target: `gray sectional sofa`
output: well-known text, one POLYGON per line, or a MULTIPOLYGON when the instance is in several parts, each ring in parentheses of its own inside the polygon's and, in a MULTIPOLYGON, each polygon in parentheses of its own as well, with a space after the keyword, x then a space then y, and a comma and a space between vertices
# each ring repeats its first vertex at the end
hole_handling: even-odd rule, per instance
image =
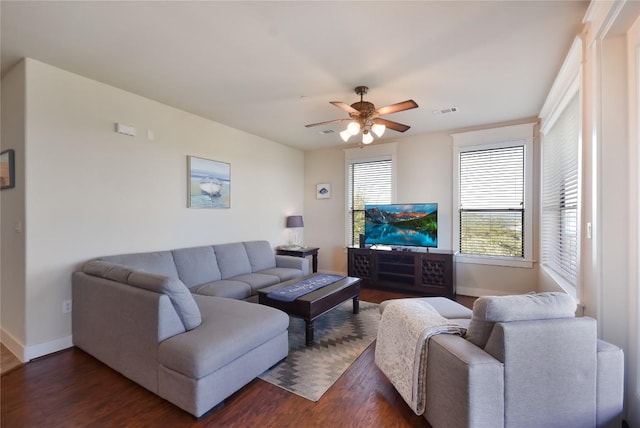
POLYGON ((108 256, 86 262, 80 271, 74 272, 72 281, 73 315, 73 341, 75 345, 132 380, 197 417, 202 415, 282 359, 288 355, 288 316, 279 310, 249 302, 258 289, 309 274, 309 262, 303 258, 275 255, 268 241, 251 241, 154 252, 108 256))

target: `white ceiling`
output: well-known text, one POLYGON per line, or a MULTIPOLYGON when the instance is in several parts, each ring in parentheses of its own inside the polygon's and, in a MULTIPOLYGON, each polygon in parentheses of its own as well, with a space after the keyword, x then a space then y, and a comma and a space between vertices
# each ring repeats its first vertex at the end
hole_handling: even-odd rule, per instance
POLYGON ((305 128, 305 124, 347 117, 345 112, 331 105, 328 101, 356 102, 359 98, 352 89, 361 84, 371 88, 365 99, 380 107, 409 99, 416 100, 420 108, 384 117, 412 126, 404 135, 388 130, 381 141, 400 140, 401 136, 472 127, 536 117, 576 34, 589 3, 573 1, 351 1, 168 2, 60 2, 4 1, 0 2, 2 76, 23 57, 30 57, 280 143, 307 150, 343 145, 338 133, 322 134, 323 130, 341 131, 344 125, 305 128), (458 113, 435 116, 432 111, 457 106, 458 113))

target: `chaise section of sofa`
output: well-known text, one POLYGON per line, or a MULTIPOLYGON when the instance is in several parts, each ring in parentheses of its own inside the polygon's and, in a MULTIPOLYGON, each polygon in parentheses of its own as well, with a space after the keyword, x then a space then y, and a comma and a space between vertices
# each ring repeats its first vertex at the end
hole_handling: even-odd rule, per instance
POLYGON ((82 271, 74 272, 72 282, 74 307, 73 316, 73 338, 74 344, 127 377, 197 417, 202 415, 266 370, 287 356, 289 316, 279 310, 245 301, 261 287, 308 274, 308 260, 300 258, 276 256, 267 241, 247 242, 188 248, 166 251, 110 256, 92 260, 84 264, 82 271))
POLYGON ((73 340, 75 345, 125 376, 197 417, 205 413, 287 355, 288 351, 288 315, 272 308, 234 299, 192 295, 180 281, 159 275, 131 271, 124 282, 108 278, 125 273, 125 269, 102 270, 106 277, 98 276, 95 263, 89 267, 93 274, 78 272, 73 273, 73 340))
POLYGON ((287 356, 288 352, 288 333, 289 318, 285 313, 266 306, 231 299, 193 295, 204 317, 201 326, 185 333, 173 336, 158 345, 158 395, 197 416, 201 415, 287 356))

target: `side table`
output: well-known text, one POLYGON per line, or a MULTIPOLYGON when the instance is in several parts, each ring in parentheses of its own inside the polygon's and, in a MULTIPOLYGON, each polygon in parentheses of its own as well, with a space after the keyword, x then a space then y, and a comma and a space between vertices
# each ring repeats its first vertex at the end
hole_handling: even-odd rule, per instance
POLYGON ((310 255, 312 256, 312 272, 317 273, 318 253, 319 248, 315 247, 309 247, 281 246, 276 248, 276 255, 285 255, 299 257, 304 258, 310 255))

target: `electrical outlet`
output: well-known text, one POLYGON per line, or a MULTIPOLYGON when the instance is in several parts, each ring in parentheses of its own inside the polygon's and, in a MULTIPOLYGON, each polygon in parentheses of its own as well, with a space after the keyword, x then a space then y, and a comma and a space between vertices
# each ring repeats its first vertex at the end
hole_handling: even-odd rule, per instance
POLYGON ((72 301, 70 300, 65 300, 64 302, 63 300, 62 309, 63 313, 70 313, 72 310, 72 301))

